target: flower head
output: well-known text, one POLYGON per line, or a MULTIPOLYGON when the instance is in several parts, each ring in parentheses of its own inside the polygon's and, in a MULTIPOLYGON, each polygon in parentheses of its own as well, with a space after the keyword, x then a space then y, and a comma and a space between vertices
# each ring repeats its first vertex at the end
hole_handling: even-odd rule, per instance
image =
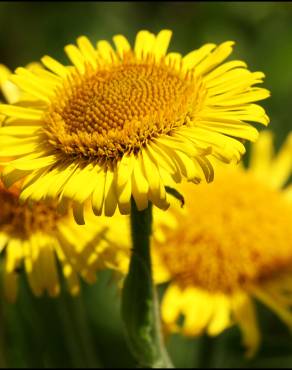
POLYGON ((169 206, 165 185, 169 177, 178 183, 184 178, 198 184, 204 177, 208 182, 213 180, 213 169, 207 154, 228 162, 240 159, 245 150, 242 139, 253 140, 257 139, 257 130, 246 121, 268 124, 268 118, 262 108, 254 103, 269 96, 269 91, 253 86, 262 82, 264 75, 260 72, 250 72, 243 61, 222 62, 231 54, 233 42, 225 42, 219 45, 207 44, 183 57, 177 53, 166 53, 172 32, 163 29, 157 36, 147 31, 139 31, 133 49, 124 36, 118 35, 113 38, 115 49, 106 41, 99 41, 95 49, 86 37, 78 37, 77 45, 66 45, 65 50, 72 63, 68 68, 47 55, 41 59, 47 69, 41 68, 32 71, 26 68, 18 68, 10 80, 31 99, 23 99, 16 105, 0 105, 0 113, 7 115, 8 119, 0 132, 0 156, 5 165, 4 180, 8 185, 16 179, 25 177, 20 198, 25 200, 30 198, 37 201, 43 198, 57 198, 61 202, 67 198, 74 200, 74 215, 79 223, 83 222, 82 208, 85 203, 90 202, 95 214, 112 216, 118 207, 121 214, 130 213, 130 200, 133 195, 139 210, 147 208, 149 200, 163 210, 169 206), (5 158, 12 155, 16 160, 5 162, 5 158))
POLYGON ((248 355, 252 355, 259 345, 260 337, 253 300, 258 299, 274 311, 288 326, 292 328, 292 233, 291 225, 292 215, 292 186, 280 190, 292 173, 292 133, 277 155, 272 157, 272 136, 270 132, 263 132, 254 147, 249 168, 245 169, 241 166, 218 167, 216 180, 211 184, 203 184, 199 187, 183 186, 186 197, 186 206, 183 211, 173 208, 171 212, 156 219, 156 233, 153 251, 155 257, 154 270, 160 280, 171 281, 162 302, 162 317, 168 331, 179 331, 188 336, 198 335, 205 331, 210 335, 217 335, 233 324, 238 324, 242 331, 245 344, 248 350, 248 355), (183 324, 177 324, 181 314, 184 318, 183 324))
MULTIPOLYGON (((57 261, 61 264, 63 274, 67 282, 70 293, 74 295, 79 292, 79 274, 89 283, 95 282, 96 263, 98 259, 105 260, 105 255, 109 256, 104 238, 107 231, 106 223, 98 224, 92 220, 85 225, 81 226, 76 225, 70 207, 62 212, 54 202, 36 202, 32 205, 27 202, 19 204, 19 186, 14 186, 7 190, 0 183, 0 199, 1 203, 0 218, 0 251, 5 260, 4 265, 4 286, 5 294, 9 301, 15 301, 17 294, 17 282, 20 270, 24 269, 26 273, 30 287, 35 295, 39 296, 46 292, 53 297, 58 295, 60 291, 59 275, 57 261)), ((109 261, 114 261, 112 255, 109 261)))
MULTIPOLYGON (((4 260, 3 272, 5 297, 12 303, 17 297, 19 273, 25 271, 30 288, 37 297, 46 293, 52 297, 58 296, 61 285, 59 281, 59 277, 61 270, 67 284, 69 292, 73 295, 77 295, 80 290, 79 279, 80 275, 87 283, 94 283, 96 279, 96 271, 107 269, 126 271, 127 265, 124 249, 116 241, 116 232, 121 221, 117 215, 109 227, 106 217, 101 217, 97 220, 93 217, 87 216, 85 225, 77 225, 74 220, 72 210, 69 205, 62 210, 52 201, 45 202, 41 201, 30 204, 26 202, 19 203, 19 188, 16 184, 8 190, 0 182, 0 199, 1 203, 0 218, 0 255, 4 260)), ((123 233, 125 238, 127 233, 123 233)))

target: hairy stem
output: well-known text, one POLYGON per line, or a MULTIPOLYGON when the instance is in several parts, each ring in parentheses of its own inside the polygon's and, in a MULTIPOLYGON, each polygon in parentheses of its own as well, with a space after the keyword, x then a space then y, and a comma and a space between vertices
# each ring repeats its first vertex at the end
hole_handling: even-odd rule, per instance
POLYGON ((132 198, 131 213, 131 222, 133 251, 128 275, 125 280, 122 297, 122 315, 126 330, 129 346, 140 366, 150 368, 173 368, 164 345, 161 328, 158 299, 153 282, 151 262, 150 243, 152 228, 152 204, 145 211, 138 211, 135 203, 132 198))

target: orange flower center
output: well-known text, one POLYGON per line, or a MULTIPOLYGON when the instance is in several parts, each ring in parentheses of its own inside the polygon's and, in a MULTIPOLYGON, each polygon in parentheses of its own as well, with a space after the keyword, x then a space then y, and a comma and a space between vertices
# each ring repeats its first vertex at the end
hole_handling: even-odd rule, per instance
POLYGON ((129 54, 122 62, 101 67, 97 71, 88 66, 84 75, 73 72, 58 93, 46 118, 47 126, 46 132, 52 145, 56 148, 68 154, 84 157, 92 157, 101 162, 118 160, 126 153, 137 153, 148 141, 162 134, 169 134, 176 127, 187 124, 188 118, 193 115, 200 90, 190 74, 184 75, 162 61, 158 63, 150 60, 137 61, 133 55, 129 54))
POLYGON ((52 232, 55 228, 57 222, 63 215, 56 212, 56 206, 52 204, 45 204, 41 202, 36 202, 31 207, 28 203, 20 204, 19 202, 17 189, 7 190, 2 186, 0 186, 0 200, 1 204, 0 211, 0 231, 6 233, 12 237, 24 239, 29 238, 31 234, 40 231, 47 233, 52 232))
POLYGON ((189 185, 185 187, 186 201, 187 206, 186 213, 177 213, 178 225, 176 229, 170 230, 166 233, 167 241, 157 246, 157 250, 174 278, 180 284, 184 286, 193 285, 201 287, 210 291, 220 291, 229 292, 241 287, 258 282, 263 279, 269 279, 282 272, 292 267, 292 207, 279 191, 269 189, 265 184, 259 183, 251 174, 242 170, 223 172, 219 174, 213 183, 199 186, 189 185))

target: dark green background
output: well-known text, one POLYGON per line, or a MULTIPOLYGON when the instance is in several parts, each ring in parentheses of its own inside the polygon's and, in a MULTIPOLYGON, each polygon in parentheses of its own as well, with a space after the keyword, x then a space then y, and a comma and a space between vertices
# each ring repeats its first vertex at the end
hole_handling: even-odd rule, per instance
MULTIPOLYGON (((146 28, 156 33, 163 28, 171 28, 174 32, 170 50, 185 53, 207 42, 237 41, 233 58, 246 60, 251 70, 262 70, 267 76, 265 86, 272 91, 272 97, 263 103, 271 119, 270 129, 274 129, 277 147, 281 144, 292 125, 292 3, 260 2, 112 2, 59 2, 0 2, 0 61, 13 69, 48 54, 65 62, 63 47, 68 43, 72 43, 80 35, 85 34, 94 42, 100 39, 110 39, 115 33, 123 33, 133 42, 136 31, 146 28)), ((82 367, 134 367, 135 363, 128 351, 124 338, 119 313, 119 293, 107 272, 100 275, 98 282, 93 286, 84 286, 82 297, 73 300, 65 293, 59 300, 34 299, 23 281, 17 305, 7 305, 1 298, 0 305, 0 366, 21 367, 82 367)), ((292 350, 291 337, 286 329, 273 314, 263 307, 259 307, 261 326, 264 333, 263 345, 257 357, 248 363, 244 358, 237 327, 228 331, 214 340, 189 340, 176 336, 168 341, 169 350, 176 366, 192 368, 197 366, 214 367, 292 367, 292 350)))

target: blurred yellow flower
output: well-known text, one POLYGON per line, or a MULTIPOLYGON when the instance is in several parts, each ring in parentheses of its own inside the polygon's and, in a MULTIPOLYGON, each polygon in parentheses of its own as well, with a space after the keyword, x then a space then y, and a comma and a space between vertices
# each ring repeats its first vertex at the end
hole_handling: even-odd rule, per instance
POLYGON ((292 172, 292 132, 277 155, 273 156, 272 133, 262 132, 257 142, 253 147, 250 165, 247 170, 240 166, 216 166, 216 178, 212 184, 203 184, 198 187, 189 184, 182 186, 186 199, 186 207, 182 210, 171 207, 167 214, 157 211, 153 252, 156 281, 170 281, 162 302, 162 317, 167 330, 171 332, 180 332, 187 336, 195 336, 205 332, 214 337, 232 325, 238 324, 242 332, 248 356, 255 354, 260 342, 260 334, 254 304, 255 299, 260 301, 273 310, 292 330, 292 185, 283 188, 292 172), (178 322, 180 315, 184 317, 183 323, 178 322))
POLYGON ((63 273, 68 285, 70 293, 74 295, 79 292, 78 273, 88 282, 95 282, 96 263, 98 258, 102 259, 104 254, 108 254, 104 237, 108 228, 104 223, 96 222, 96 217, 85 225, 79 226, 75 223, 69 207, 65 211, 57 210, 56 204, 51 203, 37 202, 32 205, 19 203, 19 188, 15 185, 8 190, 0 183, 0 200, 1 204, 0 215, 0 252, 5 258, 3 273, 4 277, 4 291, 8 300, 14 302, 17 296, 17 281, 20 270, 24 267, 30 287, 36 296, 41 296, 45 291, 52 297, 59 295, 60 289, 57 265, 57 259, 61 262, 63 273))
POLYGON ((140 211, 147 208, 149 200, 159 208, 166 209, 170 204, 164 187, 170 176, 177 184, 184 178, 198 184, 204 177, 208 182, 213 180, 213 169, 207 155, 215 156, 223 161, 239 160, 245 151, 242 139, 257 140, 258 131, 247 122, 269 123, 264 109, 253 103, 269 96, 269 91, 253 86, 263 81, 264 74, 260 72, 250 72, 244 62, 236 60, 221 64, 232 52, 233 42, 227 41, 218 46, 210 43, 184 56, 174 52, 167 53, 172 31, 164 30, 155 35, 145 30, 138 32, 133 49, 123 35, 113 37, 115 49, 106 41, 98 41, 96 49, 85 36, 77 38, 77 45, 66 45, 65 50, 73 65, 65 66, 48 56, 42 57, 42 63, 49 70, 41 69, 18 68, 10 79, 27 96, 15 105, 0 105, 0 113, 9 116, 0 130, 0 157, 5 166, 4 179, 6 185, 25 177, 20 196, 22 200, 50 198, 63 202, 66 198, 73 200, 74 215, 78 223, 83 223, 83 205, 88 202, 96 215, 112 216, 118 208, 121 214, 129 214, 132 195, 140 211), (13 156, 15 160, 7 161, 8 156, 13 156))

